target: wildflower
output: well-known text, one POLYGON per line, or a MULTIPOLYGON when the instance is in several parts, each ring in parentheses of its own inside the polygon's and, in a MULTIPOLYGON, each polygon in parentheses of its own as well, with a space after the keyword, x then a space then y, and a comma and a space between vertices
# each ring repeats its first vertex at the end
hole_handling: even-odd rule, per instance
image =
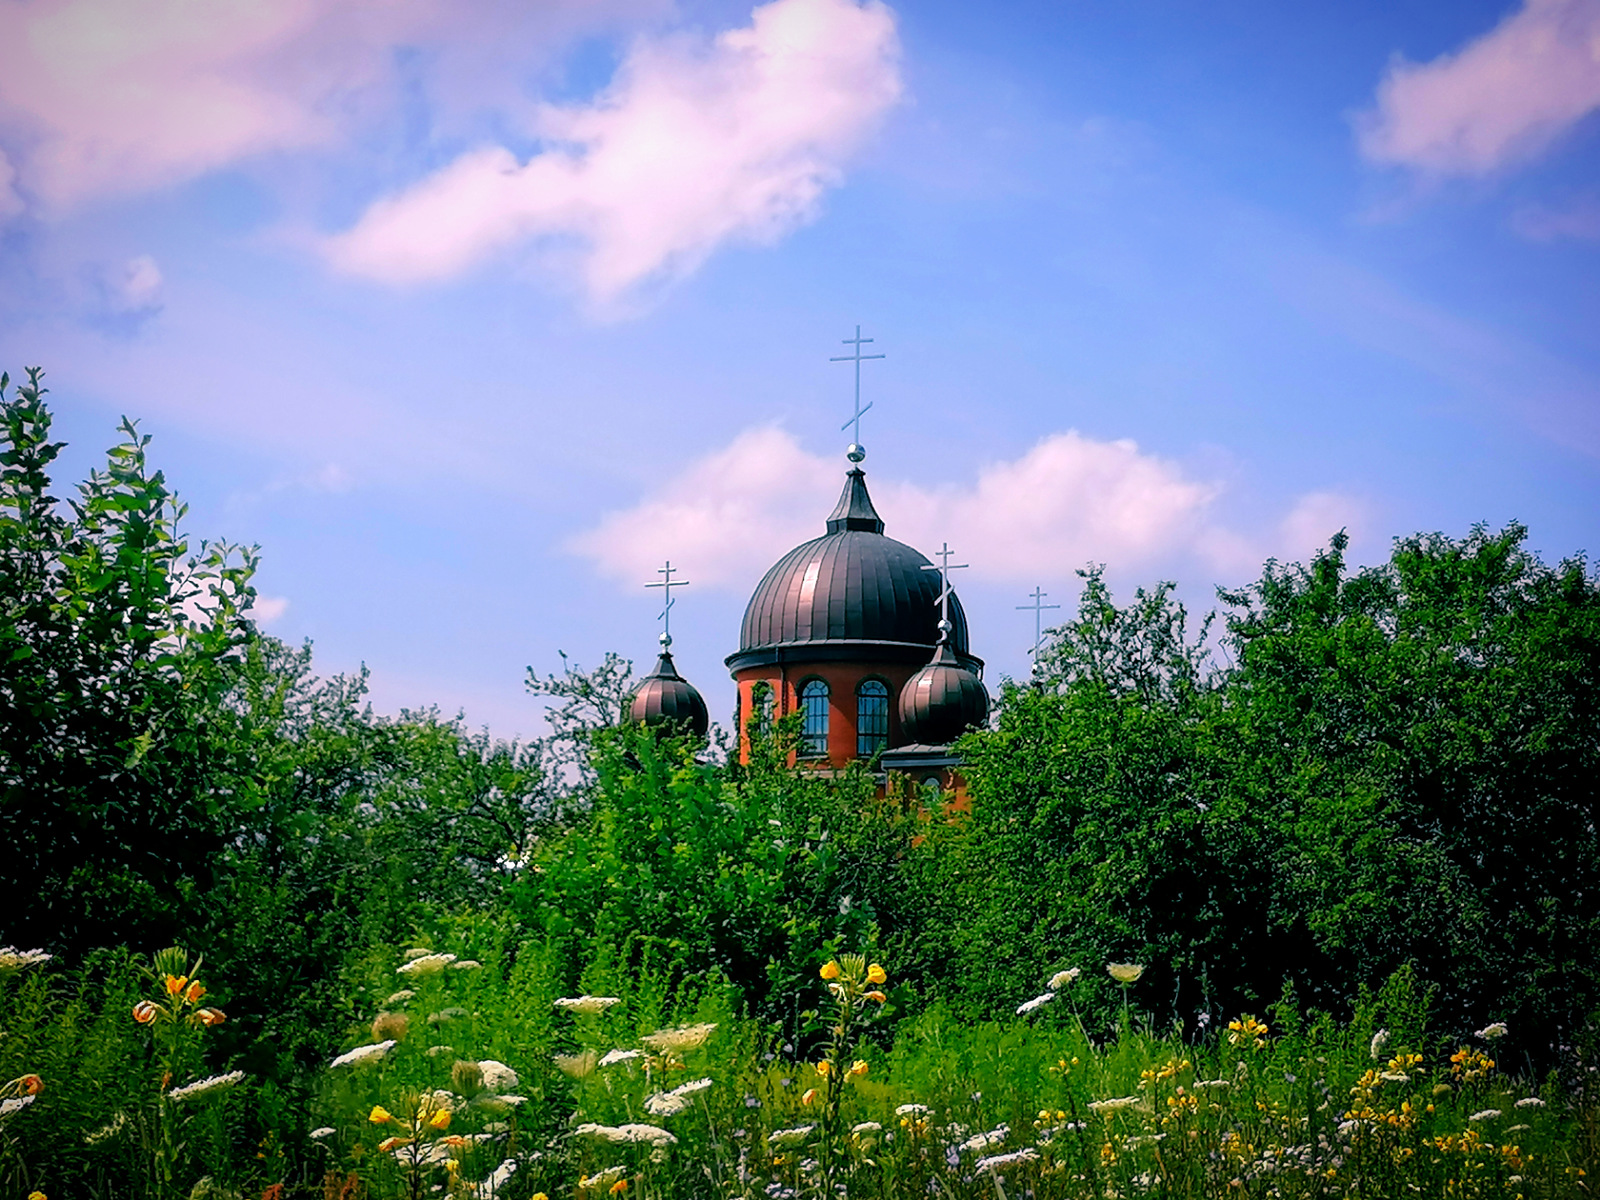
POLYGON ((149 1024, 155 1020, 160 1010, 157 1005, 148 1000, 142 1000, 134 1005, 132 1012, 134 1020, 141 1024, 149 1024))
POLYGON ((613 1184, 609 1190, 609 1194, 614 1195, 619 1195, 625 1193, 628 1185, 626 1179, 620 1179, 613 1184))
POLYGON ((480 969, 482 964, 475 960, 465 959, 453 962, 450 966, 454 970, 467 970, 480 969))
POLYGON ((442 1132, 448 1128, 452 1118, 449 1108, 439 1108, 429 1119, 428 1124, 432 1129, 442 1132))
POLYGON ((190 984, 184 994, 185 1000, 192 1005, 197 1004, 204 994, 206 990, 203 984, 196 980, 190 984))
POLYGON ((1261 1049, 1265 1044, 1265 1039, 1269 1032, 1268 1025, 1258 1021, 1252 1016, 1247 1015, 1228 1023, 1228 1039, 1230 1044, 1236 1046, 1251 1041, 1255 1049, 1261 1049))
POLYGON ((974 1170, 980 1172, 993 1172, 1001 1168, 1020 1163, 1036 1161, 1039 1157, 1037 1150, 1029 1147, 1023 1149, 979 1159, 974 1165, 974 1170))
POLYGON ((1521 1109, 1524 1108, 1537 1108, 1546 1106, 1546 1101, 1538 1097, 1526 1097, 1516 1101, 1514 1107, 1521 1109))
POLYGON ((420 947, 414 947, 405 951, 403 955, 403 961, 410 962, 429 955, 433 953, 430 948, 420 947))
POLYGON ((173 1090, 168 1097, 172 1102, 181 1102, 188 1099, 199 1097, 234 1086, 244 1078, 244 1072, 237 1070, 225 1074, 209 1077, 173 1090))
POLYGON ((85 1144, 92 1146, 101 1144, 112 1139, 129 1125, 126 1113, 119 1111, 110 1122, 85 1136, 85 1144))
POLYGON ((659 1030, 640 1039, 645 1046, 659 1053, 680 1052, 699 1047, 717 1027, 715 1023, 703 1023, 693 1025, 659 1030))
POLYGON ((1380 1060, 1391 1036, 1387 1030, 1381 1029, 1372 1037, 1369 1049, 1371 1059, 1375 1061, 1380 1060))
POLYGON ((1143 974, 1144 966, 1140 964, 1129 964, 1109 963, 1106 970, 1114 980, 1125 985, 1137 982, 1143 974))
POLYGON ((1476 1031, 1476 1036, 1481 1039, 1493 1041, 1505 1037, 1508 1032, 1508 1026, 1503 1022, 1496 1022, 1488 1025, 1484 1028, 1476 1031))
POLYGON ((690 1108, 690 1102, 686 1097, 676 1096, 666 1093, 656 1093, 647 1097, 643 1103, 644 1110, 652 1116, 665 1117, 676 1115, 690 1108))
POLYGON ((532 1200, 549 1200, 548 1194, 543 1192, 537 1192, 533 1195, 532 1200))
POLYGON ((397 1119, 385 1108, 381 1105, 375 1105, 369 1114, 368 1121, 374 1124, 385 1124, 398 1123, 397 1119))
POLYGON ((867 981, 875 985, 881 985, 885 983, 887 979, 887 974, 885 969, 879 963, 873 963, 868 967, 867 974, 867 981))
POLYGON ((1003 1142, 1010 1134, 1009 1125, 1003 1124, 988 1132, 974 1135, 961 1143, 958 1149, 962 1151, 976 1153, 1003 1142))
POLYGON ((384 1002, 384 1008, 391 1008, 403 1004, 413 998, 416 993, 411 989, 407 988, 396 992, 390 995, 384 1002))
POLYGON ((1017 1015, 1027 1015, 1042 1007, 1055 998, 1054 993, 1048 991, 1020 1005, 1016 1008, 1017 1015))
POLYGON ((885 1003, 887 999, 886 994, 879 990, 871 990, 863 994, 864 999, 872 1000, 880 1004, 885 1003))
POLYGON ((468 1015, 465 1009, 453 1006, 429 1015, 427 1019, 430 1024, 440 1025, 448 1021, 464 1018, 468 1015))
POLYGON ((605 1169, 592 1176, 580 1176, 579 1188, 595 1188, 604 1187, 625 1175, 627 1170, 626 1165, 616 1165, 605 1169))
POLYGON ((8 1117, 33 1103, 36 1097, 30 1093, 13 1098, 0 1100, 0 1118, 8 1117))
POLYGON ((874 1121, 866 1121, 853 1126, 851 1131, 852 1135, 859 1137, 865 1134, 882 1132, 882 1125, 874 1121))
POLYGON ((928 1106, 917 1103, 909 1103, 898 1106, 895 1110, 895 1116, 921 1116, 928 1115, 931 1111, 928 1106))
POLYGON ((574 1078, 584 1078, 596 1068, 598 1057, 594 1051, 587 1050, 575 1055, 553 1055, 554 1064, 564 1073, 574 1078))
POLYGON ((40 1190, 35 1190, 29 1193, 28 1200, 48 1200, 47 1194, 40 1190))
POLYGON ((1055 973, 1048 982, 1047 986, 1050 991, 1057 991, 1075 982, 1081 973, 1080 968, 1074 967, 1055 973))
POLYGON ((1218 1079, 1197 1081, 1192 1086, 1197 1090, 1201 1089, 1222 1088, 1226 1088, 1231 1086, 1231 1081, 1223 1078, 1218 1079))
POLYGON ((800 1145, 816 1127, 812 1123, 803 1126, 772 1131, 768 1135, 768 1139, 771 1144, 783 1147, 790 1147, 800 1145))
POLYGON ((642 1057, 642 1051, 631 1049, 612 1049, 600 1058, 597 1065, 602 1068, 607 1067, 642 1057))
POLYGON ((169 996, 176 996, 183 991, 188 982, 187 977, 174 976, 169 974, 165 980, 165 989, 169 996))
POLYGON ((832 1069, 832 1063, 828 1060, 824 1059, 815 1064, 816 1073, 824 1078, 828 1077, 832 1069))
POLYGON ((865 1077, 869 1072, 869 1063, 864 1060, 855 1060, 848 1072, 849 1076, 865 1077))
POLYGON ((574 998, 562 998, 554 1001, 554 1007, 560 1010, 582 1015, 595 1015, 604 1013, 611 1007, 622 1002, 620 998, 586 995, 574 998))
POLYGON ((314 1140, 321 1140, 333 1137, 336 1133, 336 1128, 329 1126, 323 1126, 311 1131, 309 1137, 314 1140))
POLYGON ((408 960, 396 970, 398 974, 419 978, 439 974, 458 957, 452 953, 428 953, 408 960))
POLYGON ((54 957, 41 949, 21 950, 13 946, 0 947, 0 979, 33 966, 40 965, 54 957))
POLYGON ((356 1047, 336 1057, 330 1064, 331 1068, 377 1061, 382 1058, 392 1049, 396 1042, 390 1039, 373 1044, 356 1047))
POLYGON ((226 1015, 223 1010, 213 1007, 207 1007, 197 1010, 192 1016, 192 1020, 209 1029, 226 1021, 226 1015))
POLYGON ((390 1038, 398 1040, 405 1037, 409 1029, 409 1019, 406 1014, 386 1011, 377 1014, 371 1025, 372 1036, 379 1040, 390 1038))
POLYGON ((498 1092, 514 1090, 520 1086, 520 1079, 516 1071, 498 1060, 488 1059, 480 1061, 477 1065, 482 1074, 482 1086, 488 1090, 498 1092))
POLYGON ((1118 1111, 1136 1106, 1140 1103, 1140 1098, 1136 1096, 1125 1097, 1091 1102, 1088 1106, 1089 1111, 1096 1114, 1118 1111))
POLYGON ((21 1093, 36 1097, 42 1090, 44 1086, 42 1078, 38 1074, 28 1073, 18 1078, 15 1083, 21 1093))
POLYGON ((473 1101, 474 1106, 491 1112, 503 1114, 518 1105, 525 1103, 527 1098, 517 1094, 490 1094, 486 1093, 477 1097, 473 1101))
POLYGON ((391 1136, 380 1142, 378 1146, 379 1151, 386 1153, 400 1149, 411 1144, 412 1139, 408 1137, 391 1136))

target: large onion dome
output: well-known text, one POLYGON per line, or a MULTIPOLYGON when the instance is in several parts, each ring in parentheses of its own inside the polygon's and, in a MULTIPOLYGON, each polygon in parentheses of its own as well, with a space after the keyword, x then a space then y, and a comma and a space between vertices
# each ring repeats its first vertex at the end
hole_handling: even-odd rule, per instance
MULTIPOLYGON (((861 468, 849 470, 840 500, 828 520, 825 535, 794 548, 768 571, 748 603, 742 626, 739 651, 726 660, 732 671, 784 661, 816 662, 857 660, 925 662, 939 639, 939 575, 927 558, 911 547, 884 536, 884 524, 872 505, 861 468)), ((958 661, 978 668, 982 664, 967 651, 967 621, 958 599, 952 594, 949 601, 950 646, 958 661)))
POLYGON ((928 746, 946 746, 968 729, 984 722, 988 716, 989 699, 986 689, 974 673, 963 665, 948 645, 941 641, 931 662, 919 670, 901 689, 898 707, 902 730, 908 742, 928 746))
POLYGON ((650 726, 674 726, 692 733, 695 738, 703 738, 707 733, 709 722, 707 706, 697 689, 677 673, 669 650, 664 639, 663 649, 654 670, 642 679, 633 696, 628 715, 633 722, 650 726))

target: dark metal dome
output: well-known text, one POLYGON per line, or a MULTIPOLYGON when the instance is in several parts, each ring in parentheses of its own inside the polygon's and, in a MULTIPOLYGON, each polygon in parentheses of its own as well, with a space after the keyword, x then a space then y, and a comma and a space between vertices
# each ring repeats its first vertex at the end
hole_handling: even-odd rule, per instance
MULTIPOLYGON (((939 637, 939 574, 919 551, 883 535, 884 524, 872 506, 860 468, 849 471, 841 500, 828 521, 826 534, 791 550, 768 571, 748 603, 742 626, 739 651, 726 660, 732 671, 779 661, 876 659, 882 661, 926 662, 939 637)), ((959 601, 952 592, 949 602, 952 648, 960 661, 982 667, 967 651, 967 622, 959 601)))
POLYGON ((931 746, 946 746, 969 728, 983 723, 988 715, 989 697, 981 681, 963 666, 947 645, 940 645, 932 661, 910 678, 901 690, 898 707, 903 734, 910 743, 931 746))
POLYGON ((674 725, 685 728, 697 738, 705 737, 709 724, 707 707, 699 692, 676 672, 670 652, 664 648, 654 671, 643 678, 634 693, 629 712, 630 719, 636 723, 652 726, 674 725))

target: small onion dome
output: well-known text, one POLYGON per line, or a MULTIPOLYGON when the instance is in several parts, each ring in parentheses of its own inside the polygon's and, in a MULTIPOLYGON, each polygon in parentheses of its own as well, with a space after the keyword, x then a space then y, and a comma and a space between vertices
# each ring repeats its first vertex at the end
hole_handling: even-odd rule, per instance
POLYGON ((707 733, 709 722, 707 706, 699 692, 677 673, 669 650, 664 646, 654 671, 643 678, 634 693, 629 712, 630 721, 652 727, 670 725, 684 727, 697 738, 703 738, 707 733))
POLYGON ((899 713, 903 734, 907 742, 926 746, 944 746, 952 742, 969 728, 983 723, 988 715, 989 697, 983 684, 972 671, 964 667, 947 642, 941 640, 932 660, 909 679, 900 692, 899 713))

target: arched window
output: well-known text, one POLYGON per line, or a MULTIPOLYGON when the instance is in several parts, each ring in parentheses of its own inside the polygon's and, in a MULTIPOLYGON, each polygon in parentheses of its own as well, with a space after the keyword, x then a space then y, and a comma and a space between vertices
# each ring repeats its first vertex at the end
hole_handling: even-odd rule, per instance
POLYGON ((862 682, 857 689, 857 732, 858 736, 857 755, 862 758, 870 758, 887 747, 889 727, 889 690, 883 681, 869 679, 862 682))
POLYGON ((806 757, 826 757, 828 752, 829 701, 829 689, 827 684, 819 679, 812 679, 803 685, 800 696, 803 720, 801 754, 806 757))

